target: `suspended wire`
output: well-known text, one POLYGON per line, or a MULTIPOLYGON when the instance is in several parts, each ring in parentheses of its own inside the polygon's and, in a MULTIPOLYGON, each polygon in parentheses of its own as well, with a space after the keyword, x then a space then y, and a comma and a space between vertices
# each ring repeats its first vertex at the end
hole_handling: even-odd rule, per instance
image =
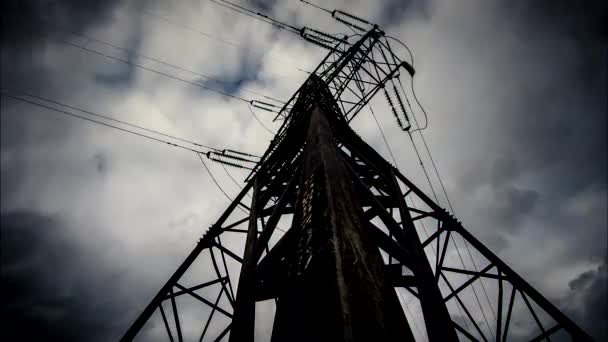
POLYGON ((250 9, 235 3, 225 0, 208 0, 213 3, 224 7, 232 10, 236 12, 253 18, 287 31, 295 34, 299 34, 300 29, 298 28, 282 22, 259 12, 254 11, 250 9))
MULTIPOLYGON (((66 27, 48 21, 40 18, 40 22, 44 25, 53 27, 61 31, 63 31, 75 36, 87 39, 88 41, 92 41, 106 46, 129 53, 160 64, 195 75, 202 78, 218 82, 222 82, 222 80, 194 71, 190 69, 167 62, 161 59, 145 55, 135 50, 123 47, 117 45, 94 37, 76 32, 66 27)), ((253 94, 284 104, 285 102, 268 96, 261 93, 244 88, 240 88, 245 92, 253 94)))
MULTIPOLYGON (((66 111, 39 103, 17 96, 12 95, 0 89, 1 95, 10 98, 26 103, 37 106, 57 112, 61 114, 84 120, 118 130, 144 138, 193 152, 197 155, 205 168, 216 185, 228 200, 232 201, 232 200, 219 184, 205 163, 200 154, 205 154, 206 152, 201 151, 153 137, 133 131, 99 121, 66 111)), ((66 107, 81 111, 86 113, 88 111, 83 111, 74 107, 70 107, 66 106, 66 107)), ((244 213, 249 214, 245 210, 239 207, 244 213)), ((94 114, 95 116, 104 117, 103 115, 94 114)), ((210 148, 210 149, 218 151, 218 149, 210 148)))
MULTIPOLYGON (((455 214, 454 210, 433 158, 422 132, 428 125, 428 115, 418 99, 415 92, 414 77, 410 77, 413 97, 425 116, 425 123, 424 127, 420 127, 416 117, 407 97, 403 86, 400 79, 398 78, 399 86, 403 95, 406 99, 411 112, 417 127, 417 128, 409 132, 412 141, 411 133, 419 132, 424 146, 438 180, 439 180, 440 186, 451 212, 455 214)), ((482 289, 495 321, 496 317, 495 311, 487 293, 484 283, 480 280, 482 289)), ((414 67, 414 57, 410 48, 400 40, 391 36, 386 36, 391 39, 392 39, 402 45, 407 51, 409 53, 412 67, 414 67)), ((485 311, 481 305, 475 289, 475 284, 471 284, 474 293, 483 315, 486 324, 491 334, 494 335, 485 317, 485 311)), ((464 242, 465 246, 470 259, 476 272, 480 272, 470 250, 468 243, 464 242)), ((466 268, 464 261, 461 255, 460 250, 455 238, 451 235, 452 241, 457 251, 463 268, 466 268)))
MULTIPOLYGON (((382 136, 382 137, 392 159, 397 168, 397 163, 389 144, 377 119, 370 103, 370 111, 382 136)), ((421 220, 422 227, 425 234, 425 241, 430 235, 426 226, 424 223, 424 220, 421 220)), ((438 256, 438 251, 435 251, 435 246, 431 243, 431 250, 436 259, 438 256)), ((411 207, 416 208, 413 198, 411 201, 411 207)), ((457 306, 461 314, 464 315, 460 306, 457 306)), ((465 323, 468 330, 468 323, 465 319, 465 323)), ((430 185, 430 181, 427 175, 427 179, 430 185)), ((399 291, 397 291, 398 295, 401 297, 399 291)), ((406 302, 406 309, 409 313, 406 302)), ((422 166, 422 162, 419 157, 421 164, 422 166)), ((437 269, 436 272, 440 272, 437 269)), ((406 202, 408 199, 406 197, 406 202)), ((431 187, 432 190, 432 184, 431 187)))
MULTIPOLYGON (((57 108, 52 107, 44 104, 29 100, 25 98, 9 94, 3 90, 0 90, 2 96, 14 99, 26 103, 48 109, 59 113, 65 115, 84 120, 118 130, 144 138, 193 152, 200 153, 207 153, 192 148, 157 138, 144 134, 127 129, 100 121, 76 114, 57 108)), ((89 112, 82 110, 72 107, 65 106, 65 107, 74 109, 85 113, 89 112)), ((218 151, 218 149, 204 146, 205 145, 199 145, 199 146, 213 150, 218 151)), ((178 138, 178 140, 187 141, 187 140, 178 138)), ((143 130, 154 131, 142 128, 143 130)), ((165 136, 172 137, 169 134, 165 136)), ((104 116, 98 115, 100 117, 104 116)), ((133 125, 135 127, 139 126, 133 125)))
MULTIPOLYGON (((425 126, 421 128, 419 124, 407 97, 403 86, 400 79, 398 78, 399 87, 403 95, 406 99, 411 113, 417 128, 409 133, 418 132, 420 136, 435 173, 439 181, 442 192, 452 213, 456 214, 448 195, 444 184, 433 158, 423 133, 422 131, 428 127, 428 115, 416 97, 413 77, 411 79, 411 88, 415 99, 425 116, 425 126)), ((497 317, 491 301, 488 295, 483 281, 480 281, 483 292, 490 309, 495 321, 497 317)), ((468 244, 464 241, 468 256, 472 263, 475 271, 479 273, 479 269, 473 257, 468 244)), ((401 44, 406 48, 410 55, 413 67, 414 59, 413 54, 407 45, 395 38, 389 37, 395 40, 401 44)), ((466 267, 460 253, 458 245, 455 238, 452 235, 452 240, 457 250, 463 266, 466 267)), ((473 283, 472 285, 473 289, 475 288, 473 283)))
POLYGON ((377 126, 386 146, 395 166, 396 168, 397 166, 397 162, 395 157, 390 146, 384 133, 381 127, 373 110, 371 104, 369 104, 369 108, 372 115, 377 126))
POLYGON ((424 174, 433 195, 433 197, 437 203, 439 202, 433 186, 432 185, 430 178, 422 160, 421 156, 415 143, 412 136, 411 132, 407 132, 409 137, 416 154, 419 161, 424 174))
MULTIPOLYGON (((400 79, 398 79, 400 89, 407 102, 408 106, 416 124, 417 128, 407 133, 411 141, 434 198, 437 203, 439 201, 429 176, 413 138, 412 133, 418 131, 423 141, 427 153, 431 160, 432 166, 440 182, 443 194, 446 198, 452 212, 454 212, 453 208, 449 199, 443 183, 438 172, 436 165, 424 138, 422 131, 428 126, 428 115, 415 94, 414 80, 412 76, 411 81, 412 92, 416 102, 424 114, 425 118, 425 126, 421 128, 418 123, 408 99, 400 79)), ((483 308, 478 297, 474 284, 471 285, 476 299, 487 327, 494 338, 493 330, 490 327, 483 308)), ((412 67, 414 66, 414 61, 413 54, 410 48, 398 39, 388 36, 392 39, 404 46, 410 56, 412 67)), ((455 238, 451 236, 452 241, 455 246, 461 263, 464 269, 466 267, 455 238)), ((481 282, 482 288, 486 298, 490 306, 492 314, 496 317, 483 282, 481 282)), ((467 251, 477 273, 478 269, 470 251, 468 244, 465 243, 467 251)), ((384 140, 390 152, 390 146, 380 128, 384 140)), ((423 228, 428 237, 428 232, 422 220, 423 228)), ((377 124, 377 119, 372 110, 372 114, 377 124)), ((390 105, 391 100, 387 94, 387 99, 390 105)), ((391 152, 391 157, 395 160, 391 152)), ((458 307, 461 313, 463 311, 458 307)), ((432 247, 433 252, 437 255, 432 247)), ((413 200, 411 205, 414 205, 413 200)), ((396 113, 393 114, 397 117, 396 113)))
POLYGON ((248 108, 252 115, 259 124, 268 132, 272 135, 274 135, 277 133, 275 132, 274 132, 266 126, 264 124, 258 117, 255 113, 251 105, 249 104, 248 103, 248 108))
MULTIPOLYGON (((412 92, 414 99, 423 113, 425 117, 425 123, 424 127, 420 128, 420 127, 412 131, 412 133, 417 131, 421 131, 425 130, 428 126, 428 117, 427 113, 425 109, 420 102, 416 94, 415 90, 414 81, 414 77, 411 77, 410 79, 412 92)), ((401 87, 401 82, 399 79, 399 81, 401 87)))
MULTIPOLYGON (((245 46, 243 44, 235 43, 215 36, 207 32, 205 32, 187 25, 181 24, 162 16, 146 11, 142 11, 141 13, 154 19, 162 21, 170 25, 177 27, 194 32, 206 37, 223 43, 236 48, 245 46)), ((293 63, 284 60, 273 57, 268 57, 271 59, 281 63, 287 64, 291 64, 293 63)), ((301 68, 296 66, 296 70, 309 74, 309 72, 301 68)))
POLYGON ((213 92, 223 96, 235 99, 246 102, 251 101, 241 97, 218 90, 214 88, 203 85, 202 84, 186 80, 173 75, 156 70, 133 62, 110 55, 104 53, 97 50, 86 47, 66 40, 56 39, 51 38, 46 34, 42 34, 47 36, 46 39, 57 42, 67 45, 95 54, 129 65, 163 76, 182 82, 192 85, 196 86, 205 90, 213 92))
POLYGON ((330 14, 332 13, 332 11, 325 8, 321 7, 318 5, 317 5, 305 0, 299 0, 302 2, 308 5, 318 9, 326 12, 330 14))
MULTIPOLYGON (((222 83, 222 80, 176 65, 157 58, 151 57, 143 54, 137 51, 106 42, 97 38, 81 34, 65 29, 62 30, 68 32, 73 35, 82 37, 101 44, 136 55, 141 57, 166 66, 182 71, 187 72, 202 78, 222 83)), ((246 88, 240 88, 245 92, 260 96, 283 104, 286 102, 271 97, 255 91, 250 90, 246 88)), ((62 29, 60 26, 53 25, 60 29, 62 29)))
MULTIPOLYGON (((216 179, 213 174, 204 161, 201 155, 201 153, 195 151, 195 152, 202 164, 206 170, 210 177, 217 187, 230 202, 233 202, 233 200, 224 190, 220 185, 216 179)), ((239 206, 238 208, 246 214, 250 214, 248 212, 239 206)))
MULTIPOLYGON (((240 183, 236 181, 236 179, 232 176, 228 170, 224 165, 220 163, 220 165, 224 170, 225 172, 228 176, 239 189, 242 189, 242 187, 240 183)), ((247 195, 248 196, 249 196, 248 192, 247 195)))
MULTIPOLYGON (((437 197, 427 172, 425 168, 419 153, 412 136, 408 131, 408 135, 416 152, 416 153, 428 182, 436 202, 438 203, 437 197)), ((492 329, 490 329, 488 321, 485 314, 485 310, 481 304, 476 290, 475 289, 474 284, 471 284, 475 298, 480 309, 485 322, 491 334, 493 335, 492 329)), ((450 238, 454 245, 461 264, 464 269, 466 269, 466 265, 463 258, 455 238, 450 234, 450 238)), ((428 237, 428 235, 423 220, 422 222, 423 227, 428 237)), ((436 251, 436 258, 439 257, 439 251, 436 251)), ((471 278, 467 275, 467 279, 471 278)), ((460 309, 460 305, 456 307, 460 309)), ((436 272, 440 272, 437 269, 436 272)), ((460 310, 460 311, 462 315, 462 310, 460 310)))
POLYGON ((163 16, 143 10, 141 13, 157 20, 163 21, 171 25, 185 29, 199 34, 208 38, 208 39, 215 40, 228 45, 239 48, 240 44, 229 41, 211 34, 192 27, 184 24, 173 21, 164 16, 163 16))
MULTIPOLYGON (((408 132, 409 136, 426 178, 428 182, 436 202, 438 202, 438 198, 420 155, 413 138, 412 133, 418 131, 423 141, 427 153, 431 160, 433 168, 439 180, 441 187, 453 213, 453 210, 446 191, 435 164, 423 134, 412 108, 400 79, 398 79, 399 86, 409 108, 417 128, 415 130, 408 132)), ((480 302, 477 292, 475 288, 475 284, 471 284, 476 300, 489 331, 494 338, 493 330, 490 327, 483 307, 480 302)), ((454 245, 463 268, 467 269, 456 240, 453 236, 450 236, 454 245)), ((482 288, 495 319, 496 317, 483 282, 481 282, 482 288)), ((477 273, 478 269, 473 259, 468 246, 465 241, 465 246, 467 247, 467 251, 477 273)), ((418 101, 418 104, 423 111, 426 120, 425 127, 428 122, 428 116, 418 101)), ((399 41, 403 45, 404 45, 410 54, 413 67, 413 55, 410 50, 406 45, 399 41)), ((428 237, 428 233, 423 221, 422 220, 423 228, 428 237)), ((412 91, 414 92, 413 76, 411 80, 412 91)), ((460 312, 462 313, 460 306, 457 306, 460 312)), ((468 330, 468 323, 465 321, 467 328, 468 330)), ((435 257, 438 257, 437 253, 435 257)))
MULTIPOLYGON (((428 127, 428 116, 426 111, 424 107, 420 102, 416 94, 415 90, 414 81, 413 75, 410 79, 411 83, 412 94, 415 101, 423 113, 425 117, 425 123, 424 127, 418 127, 410 132, 412 132, 421 131, 428 127)), ((404 43, 401 40, 391 36, 386 36, 386 37, 395 41, 406 49, 410 57, 410 63, 414 68, 414 56, 410 48, 404 43)), ((398 79, 401 88, 404 89, 399 78, 398 79)), ((404 94, 405 97, 405 91, 404 94)))
POLYGON ((145 131, 163 136, 180 141, 198 146, 204 148, 211 150, 220 151, 210 146, 198 143, 194 141, 177 137, 176 136, 161 132, 156 130, 150 129, 118 119, 105 115, 100 114, 87 110, 76 107, 50 99, 46 98, 24 91, 16 89, 8 88, 12 91, 18 92, 29 97, 37 99, 71 109, 75 110, 97 117, 101 118, 118 123, 135 128, 145 131))
MULTIPOLYGON (((446 190, 435 163, 429 148, 423 135, 422 130, 418 129, 419 134, 423 142, 426 151, 431 161, 432 166, 440 184, 443 193, 447 201, 451 211, 454 212, 446 190)), ((439 202, 429 177, 427 173, 413 138, 412 132, 408 132, 410 139, 415 150, 428 182, 431 188, 435 201, 439 202)), ((494 338, 494 334, 489 324, 483 307, 480 302, 477 292, 473 283, 471 287, 484 319, 489 331, 494 338)), ((450 237, 454 245, 463 268, 466 269, 466 265, 463 258, 456 240, 452 235, 450 237)), ((490 300, 484 285, 482 281, 480 281, 482 286, 483 291, 492 313, 496 320, 496 316, 490 300)), ((475 271, 479 272, 478 268, 472 257, 469 247, 465 240, 465 246, 469 256, 473 264, 475 271)), ((416 117, 413 113, 412 116, 417 127, 420 127, 416 117)), ((406 96, 402 86, 401 88, 404 96, 406 96)), ((470 279, 470 276, 466 277, 470 279)))

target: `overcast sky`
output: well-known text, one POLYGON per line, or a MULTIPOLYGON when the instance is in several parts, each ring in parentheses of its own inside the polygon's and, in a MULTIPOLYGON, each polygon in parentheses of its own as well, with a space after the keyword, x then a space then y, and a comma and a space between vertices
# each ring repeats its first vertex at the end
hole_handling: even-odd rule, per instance
MULTIPOLYGON (((607 313, 606 138, 606 32, 601 24, 607 11, 603 1, 448 0, 328 1, 324 7, 344 9, 379 24, 387 33, 400 38, 414 51, 416 93, 428 112, 429 126, 424 133, 457 215, 470 231, 598 340, 606 338, 607 313)), ((2 334, 68 341, 116 341, 228 203, 193 153, 72 118, 3 96, 1 102, 1 169, 2 334)), ((272 137, 253 117, 244 102, 74 47, 72 43, 251 100, 260 93, 286 101, 308 75, 297 69, 312 70, 326 52, 292 34, 204 0, 150 1, 9 0, 2 3, 2 91, 26 92, 220 148, 229 148, 261 155, 272 137), (216 79, 210 80, 142 58, 143 54, 216 79), (99 43, 96 39, 130 49, 130 53, 99 43)), ((336 34, 345 30, 325 13, 296 1, 235 1, 298 26, 314 27, 336 34)), ((379 97, 372 102, 402 172, 428 193, 428 188, 407 136, 401 132, 379 97)), ((363 110, 352 126, 385 157, 389 155, 368 110, 363 110)), ((239 190, 220 165, 208 163, 214 175, 231 196, 239 190)), ((270 113, 257 111, 259 119, 270 129, 278 128, 270 113)), ((247 174, 231 169, 232 176, 241 181, 247 174)))

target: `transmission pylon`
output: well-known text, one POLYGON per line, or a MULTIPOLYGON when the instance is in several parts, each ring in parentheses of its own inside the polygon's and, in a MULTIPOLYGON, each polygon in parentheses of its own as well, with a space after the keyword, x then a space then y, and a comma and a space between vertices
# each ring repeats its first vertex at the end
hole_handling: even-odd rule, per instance
POLYGON ((329 50, 328 55, 280 111, 276 118, 284 123, 237 196, 154 297, 124 335, 122 340, 166 338, 171 341, 198 340, 254 341, 257 304, 270 302, 275 309, 271 341, 411 341, 427 338, 431 341, 484 340, 546 340, 561 334, 577 341, 591 340, 588 335, 465 229, 455 217, 436 203, 350 129, 349 123, 378 91, 383 91, 402 130, 409 130, 407 99, 400 95, 394 82, 401 74, 413 76, 414 68, 393 54, 390 40, 374 25, 354 42, 317 32, 308 32, 316 42, 329 50), (466 246, 471 263, 457 257, 466 246), (400 300, 404 292, 411 300, 400 300), (425 236, 425 226, 433 230, 425 236), (478 296, 480 285, 485 296, 478 296))

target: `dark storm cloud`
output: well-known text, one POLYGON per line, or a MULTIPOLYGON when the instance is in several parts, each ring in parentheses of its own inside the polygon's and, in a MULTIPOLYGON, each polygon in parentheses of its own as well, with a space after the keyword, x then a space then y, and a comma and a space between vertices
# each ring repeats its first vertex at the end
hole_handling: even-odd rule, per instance
MULTIPOLYGON (((574 1, 509 1, 496 8, 494 25, 500 30, 507 31, 509 36, 497 35, 496 50, 501 52, 492 62, 500 100, 496 105, 499 113, 495 136, 488 143, 488 149, 494 151, 494 156, 463 177, 461 183, 465 192, 481 186, 489 185, 494 197, 511 204, 501 208, 494 214, 505 218, 519 215, 528 216, 535 212, 551 212, 560 217, 559 208, 583 191, 606 193, 606 67, 605 2, 599 1, 578 2, 574 1), (511 189, 519 189, 525 192, 517 194, 511 189), (533 185, 522 185, 524 181, 533 185)), ((594 227, 600 231, 605 230, 605 223, 594 227)))
POLYGON ((253 0, 249 2, 254 9, 257 10, 267 13, 270 13, 274 7, 276 3, 276 0, 253 0))
MULTIPOLYGON (((119 288, 126 271, 106 268, 94 251, 85 247, 75 231, 59 218, 30 210, 12 211, 14 198, 22 194, 31 167, 32 149, 39 149, 43 146, 55 146, 71 132, 74 122, 68 121, 57 124, 55 114, 42 110, 3 96, 0 133, 2 155, 0 197, 2 205, 1 227, 2 329, 0 339, 7 341, 30 341, 41 340, 64 341, 100 341, 117 340, 127 323, 124 303, 129 303, 129 297, 119 288)), ((67 31, 82 34, 107 22, 118 4, 118 0, 102 1, 62 0, 58 1, 11 0, 2 2, 2 39, 1 43, 2 91, 18 89, 60 100, 87 89, 71 89, 69 79, 76 77, 72 71, 61 70, 44 52, 46 48, 68 38, 67 31)), ((105 69, 106 85, 112 87, 123 85, 133 77, 133 73, 120 69, 105 69), (111 83, 108 76, 115 76, 111 83)), ((129 29, 129 49, 138 50, 141 38, 141 23, 134 16, 129 29)), ((108 173, 108 157, 100 152, 92 157, 92 164, 98 174, 108 173)))
POLYGON ((503 228, 510 230, 519 228, 520 221, 533 211, 539 200, 539 193, 534 190, 517 188, 517 187, 510 186, 497 191, 489 214, 494 215, 494 219, 504 224, 503 228))
POLYGON ((30 86, 40 84, 39 87, 44 87, 45 71, 39 64, 39 52, 49 41, 48 23, 69 26, 71 30, 77 33, 81 33, 92 26, 105 22, 119 0, 102 1, 88 0, 90 1, 68 0, 53 1, 23 0, 9 0, 2 3, 2 63, 10 63, 11 68, 6 68, 3 64, 3 79, 9 78, 12 83, 16 82, 30 86), (6 72, 11 72, 7 76, 6 72))
MULTIPOLYGON (((606 252, 605 242, 597 239, 607 227, 602 219, 605 207, 595 204, 584 214, 565 214, 561 205, 587 190, 605 195, 606 188, 605 141, 605 73, 597 70, 605 67, 605 43, 600 14, 604 12, 603 2, 545 1, 503 1, 496 18, 495 26, 508 25, 522 44, 521 48, 506 51, 495 63, 496 83, 505 84, 504 90, 508 103, 498 103, 502 118, 495 126, 500 133, 494 141, 483 142, 495 152, 495 157, 477 165, 478 169, 467 176, 463 192, 473 192, 478 186, 490 186, 492 195, 486 202, 492 204, 485 214, 494 225, 509 234, 517 234, 526 220, 533 216, 542 219, 555 229, 545 232, 552 235, 567 234, 567 257, 576 262, 589 256, 602 257, 606 252), (521 178, 532 174, 542 177, 528 184, 521 184, 521 178)), ((31 334, 29 340, 92 340, 115 340, 137 313, 120 312, 126 308, 140 309, 147 299, 129 300, 111 281, 125 276, 125 272, 107 269, 78 240, 71 238, 70 230, 61 219, 30 211, 12 212, 2 214, 3 319, 10 324, 9 334, 21 331, 31 334)), ((54 99, 83 90, 67 88, 65 78, 72 76, 65 70, 52 71, 39 59, 48 41, 27 32, 41 29, 29 19, 40 15, 82 33, 105 24, 119 1, 59 1, 12 0, 3 2, 2 69, 3 86, 25 87, 35 93, 41 90, 54 99)), ((50 125, 44 130, 36 130, 37 135, 25 134, 33 121, 44 125, 41 119, 26 115, 27 106, 16 106, 3 97, 1 137, 3 157, 1 171, 3 208, 21 187, 26 168, 30 167, 22 153, 27 147, 60 141, 71 124, 50 125)), ((581 309, 573 310, 573 317, 597 336, 605 336, 595 328, 605 324, 606 310, 593 303, 605 303, 605 296, 606 266, 586 273, 571 282, 572 299, 581 303, 581 309)), ((225 72, 219 85, 208 84, 236 94, 246 83, 258 79, 261 63, 260 48, 252 52, 244 51, 236 72, 225 72)), ((424 1, 393 1, 381 10, 380 24, 397 24, 400 20, 433 14, 424 1)), ((117 63, 115 67, 95 72, 97 82, 111 89, 127 87, 134 78, 134 70, 117 63)), ((92 155, 88 166, 100 177, 113 169, 112 154, 103 151, 92 155)), ((141 25, 134 19, 126 45, 137 52, 141 43, 141 25)), ((492 230, 490 246, 506 248, 509 241, 492 230)), ((271 12, 273 1, 264 1, 256 7, 271 12)), ((551 267, 559 267, 570 260, 555 260, 551 267)), ((127 56, 130 60, 138 59, 135 53, 127 56)), ((477 20, 473 15, 461 20, 477 20)), ((492 32, 487 32, 487 39, 492 40, 492 32)), ((474 203, 483 209, 484 203, 474 203)))
POLYGON ((377 24, 385 28, 391 25, 399 25, 404 20, 409 20, 415 18, 419 18, 428 19, 432 12, 430 8, 430 2, 422 0, 390 0, 383 3, 379 16, 376 20, 377 24))
POLYGON ((73 239, 73 235, 60 218, 27 211, 13 211, 1 215, 2 239, 2 334, 2 339, 6 341, 32 341, 39 340, 62 341, 103 341, 116 340, 126 323, 124 314, 121 310, 130 299, 117 288, 119 273, 109 269, 97 259, 93 251, 85 249, 79 241, 73 239))
MULTIPOLYGON (((606 76, 606 1, 504 1, 495 10, 491 24, 496 30, 479 39, 496 39, 486 44, 492 48, 477 47, 482 51, 491 53, 494 60, 488 61, 496 82, 493 88, 498 89, 495 104, 499 119, 493 125, 494 133, 484 146, 491 156, 463 177, 460 183, 463 192, 484 192, 486 201, 477 203, 476 216, 485 217, 487 236, 522 236, 522 228, 527 229, 529 235, 560 241, 564 245, 559 249, 546 250, 554 256, 552 261, 556 268, 566 268, 576 264, 603 263, 606 257, 606 157, 607 101, 606 76)), ((571 317, 599 340, 605 340, 606 312, 606 264, 598 269, 582 274, 570 283, 572 295, 571 302, 577 302, 577 309, 571 317)), ((525 262, 526 255, 520 255, 518 262, 525 262)), ((486 238, 492 247, 492 238, 486 238)))
POLYGON ((569 310, 571 314, 579 320, 584 328, 599 341, 604 341, 608 339, 608 325, 605 323, 608 316, 608 264, 604 263, 596 269, 582 273, 568 284, 571 290, 569 301, 571 306, 575 306, 569 310))
MULTIPOLYGON (((57 1, 45 0, 9 0, 2 3, 2 49, 3 87, 9 85, 15 88, 26 87, 31 90, 44 89, 61 89, 62 87, 53 85, 58 81, 49 73, 48 66, 42 63, 41 51, 47 46, 54 44, 62 44, 75 36, 84 39, 81 35, 86 35, 88 30, 104 24, 112 17, 114 9, 123 2, 116 0, 103 1, 91 0, 61 0, 57 1)), ((155 1, 147 0, 137 0, 131 2, 129 37, 126 47, 132 51, 126 56, 131 63, 136 57, 136 53, 141 42, 141 9, 150 5, 155 1)), ((112 86, 127 83, 133 78, 134 71, 129 65, 118 65, 114 72, 98 73, 98 80, 112 86)))
POLYGON ((95 165, 95 168, 99 174, 104 174, 108 172, 108 158, 106 154, 101 152, 98 153, 97 153, 93 156, 93 160, 95 165))
POLYGON ((241 88, 245 87, 247 83, 257 81, 262 66, 264 55, 255 49, 250 47, 245 47, 239 54, 239 61, 236 69, 232 70, 228 73, 223 73, 213 79, 201 80, 205 86, 208 86, 215 89, 220 89, 224 92, 235 95, 238 93, 241 88))
MULTIPOLYGON (((64 27, 77 34, 85 33, 89 28, 102 24, 107 20, 119 1, 98 1, 62 0, 58 1, 18 0, 11 0, 2 2, 2 33, 1 50, 2 90, 13 93, 14 89, 61 100, 66 95, 70 95, 82 89, 70 89, 67 79, 73 77, 73 73, 56 70, 53 61, 44 60, 44 49, 51 44, 58 44, 56 39, 65 40, 66 31, 58 33, 57 27, 64 27)), ((45 125, 45 119, 30 115, 35 109, 18 101, 2 96, 1 134, 2 150, 11 156, 4 161, 1 169, 2 181, 1 199, 5 204, 18 189, 23 179, 25 161, 24 150, 33 143, 58 141, 71 128, 71 123, 64 125, 48 125, 41 135, 34 137, 26 133, 34 125, 45 125)), ((139 41, 140 27, 134 24, 131 28, 133 41, 139 41)), ((139 6, 143 6, 144 1, 138 1, 139 6)), ((135 17, 133 23, 138 23, 135 17)))
POLYGON ((129 86, 133 83, 136 73, 136 66, 139 62, 140 56, 138 55, 138 51, 141 45, 143 33, 142 31, 142 17, 138 15, 132 18, 132 28, 129 32, 129 36, 127 40, 125 56, 120 58, 128 63, 122 63, 120 62, 114 63, 115 67, 108 71, 100 71, 95 74, 95 81, 109 88, 116 88, 118 87, 125 88, 129 86))

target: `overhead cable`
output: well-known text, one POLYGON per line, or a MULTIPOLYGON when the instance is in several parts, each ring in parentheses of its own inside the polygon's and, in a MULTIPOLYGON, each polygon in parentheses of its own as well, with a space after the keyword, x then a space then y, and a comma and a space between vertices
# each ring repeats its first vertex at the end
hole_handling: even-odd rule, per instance
MULTIPOLYGON (((218 82, 222 82, 222 80, 192 70, 187 68, 170 63, 158 58, 148 56, 132 49, 127 48, 87 35, 81 34, 64 27, 45 21, 44 22, 47 25, 52 26, 62 31, 67 32, 72 35, 84 38, 97 43, 141 57, 148 60, 167 66, 177 70, 183 71, 205 79, 218 82)), ((283 104, 284 102, 255 91, 244 88, 240 88, 245 92, 260 96, 283 104)))
POLYGON ((238 4, 225 0, 208 0, 213 3, 232 10, 241 14, 252 17, 256 19, 292 33, 299 34, 299 28, 290 25, 270 17, 264 14, 250 9, 238 4))
POLYGON ((111 124, 65 110, 32 100, 22 96, 15 95, 16 90, 11 89, 10 92, 5 89, 0 89, 1 95, 18 101, 50 110, 60 114, 83 120, 127 133, 150 140, 154 141, 178 148, 193 152, 205 154, 210 151, 220 153, 228 150, 223 150, 189 140, 181 138, 165 133, 123 121, 111 118, 111 117, 76 107, 64 104, 60 102, 29 94, 25 92, 19 92, 23 95, 41 100, 90 115, 126 125, 135 128, 167 137, 173 139, 192 144, 207 151, 199 149, 193 148, 155 137, 139 132, 115 125, 111 124))
MULTIPOLYGON (((199 30, 199 29, 171 20, 164 16, 145 11, 141 13, 153 19, 162 21, 170 25, 187 30, 197 33, 207 38, 221 42, 225 44, 236 48, 241 47, 246 47, 245 45, 229 41, 218 37, 213 34, 199 30)), ((274 57, 268 57, 277 62, 288 64, 292 64, 291 62, 281 59, 274 57)), ((309 72, 299 67, 295 66, 295 68, 299 71, 309 74, 309 72)))
POLYGON ((25 91, 14 89, 10 89, 10 90, 18 92, 29 97, 33 98, 58 105, 67 108, 111 121, 135 128, 152 133, 160 135, 183 142, 192 144, 199 147, 206 148, 210 150, 217 150, 210 146, 202 144, 189 140, 181 138, 165 133, 155 130, 150 129, 118 119, 105 115, 100 114, 87 110, 79 108, 50 99, 39 96, 25 91))
POLYGON ((258 118, 250 104, 248 104, 248 108, 250 112, 254 118, 266 131, 272 135, 276 134, 275 132, 270 129, 258 118))
POLYGON ((46 39, 74 47, 88 52, 94 54, 126 64, 138 68, 169 78, 204 89, 205 90, 216 93, 220 95, 242 101, 249 103, 251 101, 235 95, 227 93, 223 91, 194 82, 186 80, 170 74, 156 70, 128 60, 109 55, 100 51, 83 46, 66 40, 56 39, 48 37, 45 33, 46 39))

